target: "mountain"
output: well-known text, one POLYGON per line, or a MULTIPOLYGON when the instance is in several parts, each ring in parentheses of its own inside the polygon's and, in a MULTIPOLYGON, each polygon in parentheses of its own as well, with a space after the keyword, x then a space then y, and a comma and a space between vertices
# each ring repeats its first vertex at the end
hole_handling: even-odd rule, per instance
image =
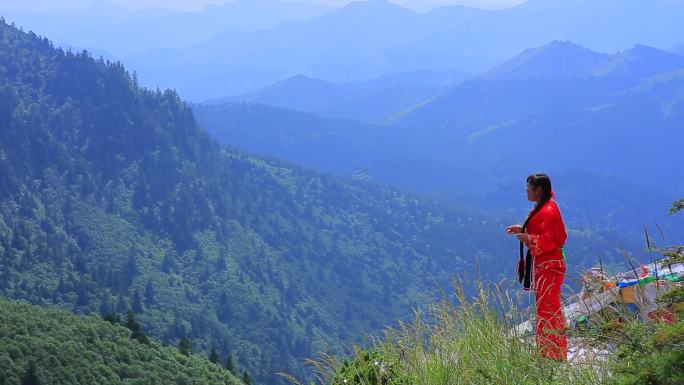
MULTIPOLYGON (((459 147, 466 154, 474 156, 490 150, 498 159, 507 158, 514 162, 527 161, 515 152, 534 144, 542 147, 563 143, 555 157, 548 160, 546 167, 568 165, 567 159, 573 159, 574 167, 613 173, 626 180, 647 173, 663 182, 679 174, 680 170, 658 154, 675 151, 672 140, 682 136, 681 130, 677 130, 678 104, 672 101, 673 95, 662 93, 653 88, 641 87, 650 78, 663 76, 673 82, 669 75, 678 68, 684 68, 684 57, 641 46, 612 55, 604 66, 597 67, 595 62, 565 65, 571 71, 559 71, 563 77, 549 78, 549 73, 557 72, 557 66, 546 59, 559 51, 553 45, 542 47, 547 53, 536 50, 534 56, 527 52, 492 71, 497 77, 470 81, 459 85, 397 118, 395 124, 419 128, 438 145, 459 147), (585 155, 579 160, 572 155, 580 147, 585 155), (644 164, 641 159, 653 159, 654 163, 644 164)), ((565 61, 574 61, 576 48, 566 52, 565 61)), ((563 62, 563 56, 555 56, 555 62, 563 62)), ((604 56, 592 56, 604 61, 604 56)), ((672 86, 678 88, 676 81, 672 86)))
MULTIPOLYGON (((405 116, 399 115, 395 123, 402 125, 417 125, 443 128, 452 124, 455 119, 462 119, 465 111, 477 111, 485 108, 484 103, 495 112, 482 118, 487 122, 501 118, 504 113, 509 118, 551 107, 570 108, 588 108, 612 98, 619 98, 620 94, 650 77, 684 68, 684 57, 641 45, 610 55, 599 54, 568 42, 553 42, 538 48, 529 50, 486 72, 479 78, 456 86, 417 108, 406 111, 405 116), (505 104, 494 98, 505 98, 505 104), (550 99, 549 94, 555 95, 550 99)), ((466 126, 467 132, 458 132, 452 127, 450 134, 471 134, 476 131, 472 122, 466 126)))
POLYGON ((493 79, 501 79, 562 78, 585 77, 592 76, 610 62, 611 55, 598 53, 570 42, 554 41, 541 47, 529 49, 509 60, 484 73, 482 77, 493 79))
POLYGON ((536 47, 554 40, 569 40, 596 51, 612 53, 626 49, 640 43, 659 47, 669 47, 679 43, 683 34, 684 4, 667 0, 634 0, 627 4, 619 0, 578 0, 541 1, 533 0, 512 8, 494 11, 473 9, 459 6, 439 8, 424 14, 419 14, 383 1, 356 2, 309 20, 281 24, 272 28, 246 33, 224 31, 213 38, 183 49, 145 52, 127 57, 126 62, 140 73, 149 86, 173 87, 190 100, 198 101, 243 93, 262 88, 281 80, 299 74, 336 83, 367 80, 395 73, 454 70, 478 73, 492 67, 530 47, 536 47))
POLYGON ((433 85, 423 85, 418 83, 438 84, 452 78, 458 79, 457 75, 452 75, 433 73, 421 73, 417 74, 399 74, 369 81, 337 84, 315 79, 302 75, 289 78, 262 89, 238 96, 218 99, 209 102, 216 105, 225 102, 243 102, 263 104, 310 113, 326 117, 350 119, 370 123, 380 123, 396 111, 405 109, 421 102, 438 93, 442 87, 433 85))
POLYGON ((121 325, 112 324, 94 316, 77 316, 53 307, 45 308, 0 298, 0 379, 5 383, 30 383, 23 381, 31 367, 41 383, 58 385, 79 384, 107 385, 125 383, 187 383, 200 382, 204 384, 243 385, 242 381, 227 370, 203 357, 196 355, 185 356, 175 348, 163 346, 157 343, 142 343, 132 338, 132 331, 121 325))
MULTIPOLYGON (((276 372, 285 372, 306 378, 301 360, 320 350, 342 350, 346 344, 361 340, 368 331, 396 321, 408 307, 421 305, 425 295, 435 295, 435 283, 447 285, 450 276, 471 272, 479 262, 481 275, 499 279, 510 275, 492 262, 510 254, 513 264, 516 243, 503 234, 504 223, 470 210, 441 204, 424 197, 369 183, 361 172, 353 178, 341 178, 310 171, 283 161, 262 158, 221 146, 197 125, 192 111, 174 92, 143 89, 121 64, 92 59, 87 53, 69 53, 55 48, 49 41, 0 21, 0 174, 0 295, 36 304, 53 305, 82 314, 135 311, 151 339, 175 346, 182 337, 190 338, 195 351, 207 353, 215 345, 222 355, 235 352, 238 366, 249 370, 257 383, 281 383, 276 372)), ((609 241, 593 237, 594 250, 605 251, 613 247, 609 241)), ((578 264, 592 263, 593 255, 584 251, 575 258, 578 264)))
POLYGON ((271 28, 283 22, 311 19, 332 9, 317 3, 302 1, 258 0, 239 0, 226 2, 220 5, 209 5, 200 11, 177 11, 161 8, 132 10, 104 0, 92 1, 81 11, 15 12, 1 12, 3 16, 28 29, 66 44, 87 48, 92 51, 99 50, 106 51, 117 57, 124 57, 136 53, 156 49, 178 49, 202 42, 221 32, 228 30, 253 31, 258 29, 271 28))
POLYGON ((363 62, 377 52, 411 38, 411 30, 397 31, 396 26, 411 24, 418 14, 384 0, 372 0, 355 2, 307 21, 284 23, 274 28, 245 33, 228 30, 218 34, 208 40, 182 50, 155 50, 126 57, 125 61, 147 80, 145 84, 168 86, 178 89, 186 99, 198 101, 234 94, 239 94, 264 87, 297 74, 301 74, 337 82, 382 76, 390 72, 383 64, 363 62), (182 77, 168 75, 184 72, 182 77))
POLYGON ((620 52, 616 54, 611 62, 596 73, 601 76, 615 76, 631 78, 640 80, 657 75, 662 73, 674 71, 684 68, 684 56, 670 53, 652 47, 641 45, 637 45, 631 49, 620 52))
POLYGON ((501 127, 512 128, 526 119, 537 119, 540 113, 562 110, 574 111, 579 114, 582 109, 591 109, 606 103, 612 103, 624 92, 650 77, 684 68, 684 57, 641 45, 612 55, 599 54, 568 42, 553 42, 541 47, 525 51, 519 55, 486 72, 478 78, 455 86, 427 102, 394 115, 392 122, 398 125, 428 127, 438 130, 447 131, 452 140, 467 138, 471 140, 484 133, 500 132, 501 127))
POLYGON ((555 41, 540 47, 529 49, 497 66, 483 73, 480 77, 491 79, 531 79, 560 78, 619 77, 636 81, 665 72, 677 70, 684 67, 684 56, 670 53, 651 47, 639 44, 630 49, 622 51, 612 55, 598 53, 568 41, 564 42, 555 41))
POLYGON ((285 104, 296 106, 301 105, 303 106, 313 104, 312 109, 318 109, 322 107, 315 104, 329 104, 325 99, 331 95, 340 94, 344 92, 338 88, 335 84, 303 75, 298 75, 282 80, 262 89, 257 90, 238 96, 219 99, 211 102, 214 104, 229 101, 239 101, 268 104, 278 106, 285 104))
POLYGON ((247 105, 209 106, 193 107, 202 125, 223 141, 244 149, 286 158, 321 170, 351 175, 359 168, 377 181, 431 194, 447 201, 466 204, 495 216, 524 216, 510 189, 533 170, 544 170, 555 176, 563 188, 559 193, 567 198, 568 223, 577 228, 593 228, 606 234, 612 231, 638 237, 642 224, 657 222, 665 227, 670 235, 678 233, 684 226, 679 220, 665 216, 668 204, 676 199, 684 176, 672 157, 684 133, 679 128, 682 115, 681 71, 671 70, 683 64, 679 57, 641 46, 612 55, 597 54, 568 42, 556 42, 524 53, 489 71, 496 76, 474 78, 455 86, 432 99, 395 116, 394 125, 385 128, 247 105), (587 181, 594 181, 612 194, 587 198, 582 192, 587 181), (527 155, 531 145, 550 155, 542 158, 527 155), (577 65, 571 64, 579 51, 583 59, 577 65), (599 211, 612 213, 600 218, 591 214, 599 211), (561 71, 555 63, 570 62, 561 71))

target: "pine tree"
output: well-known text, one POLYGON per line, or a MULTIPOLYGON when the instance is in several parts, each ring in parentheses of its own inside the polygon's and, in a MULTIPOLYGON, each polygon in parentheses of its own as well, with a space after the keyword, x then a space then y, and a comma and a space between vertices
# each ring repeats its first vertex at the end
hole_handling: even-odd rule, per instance
POLYGON ((193 353, 192 352, 191 341, 186 336, 182 336, 184 337, 181 337, 178 344, 178 348, 181 353, 187 356, 188 356, 193 353))
POLYGON ((134 332, 138 330, 139 328, 139 324, 138 324, 136 319, 135 318, 135 314, 132 310, 128 310, 126 317, 127 322, 126 323, 127 328, 134 332))
POLYGON ((234 361, 234 358, 232 353, 228 353, 224 367, 232 373, 232 374, 237 375, 234 361))
POLYGON ((220 354, 217 348, 215 347, 213 347, 209 355, 209 358, 210 362, 217 364, 220 360, 220 354))
POLYGON ((245 370, 243 371, 242 380, 245 385, 252 385, 252 381, 250 376, 247 370, 245 370))
POLYGON ((142 329, 142 328, 135 318, 135 313, 131 310, 129 310, 126 315, 127 319, 126 325, 131 331, 131 338, 145 344, 149 344, 149 340, 142 329))

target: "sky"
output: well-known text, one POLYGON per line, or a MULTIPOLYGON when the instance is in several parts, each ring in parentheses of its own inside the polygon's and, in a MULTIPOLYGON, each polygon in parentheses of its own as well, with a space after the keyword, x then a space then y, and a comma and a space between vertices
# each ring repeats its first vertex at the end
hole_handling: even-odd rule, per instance
MULTIPOLYGON (((0 12, 4 11, 45 11, 75 9, 83 8, 94 0, 0 0, 0 12)), ((503 8, 516 5, 526 0, 389 0, 400 5, 420 11, 445 5, 460 4, 484 8, 503 8)), ((160 7, 183 10, 198 10, 209 4, 220 4, 226 2, 225 0, 107 0, 113 3, 136 9, 154 7, 160 7)), ((310 1, 335 6, 345 5, 350 0, 308 0, 310 1)))

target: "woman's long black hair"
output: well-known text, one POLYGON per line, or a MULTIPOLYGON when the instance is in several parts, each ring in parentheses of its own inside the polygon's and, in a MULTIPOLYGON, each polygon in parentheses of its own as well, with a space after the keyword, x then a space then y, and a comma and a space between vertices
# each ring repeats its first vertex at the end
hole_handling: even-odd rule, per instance
POLYGON ((541 199, 536 204, 533 211, 530 215, 530 217, 536 213, 543 205, 551 199, 552 195, 552 187, 550 178, 547 174, 543 173, 537 173, 527 177, 527 183, 531 185, 534 188, 541 187, 542 193, 541 199))
MULTIPOLYGON (((522 227, 522 233, 526 232, 527 225, 529 221, 552 197, 552 187, 550 177, 544 173, 537 173, 532 175, 528 176, 527 181, 533 188, 541 187, 542 193, 541 199, 536 204, 534 208, 527 218, 522 227)), ((520 257, 517 268, 519 282, 523 285, 523 290, 529 290, 532 286, 532 255, 529 249, 525 255, 524 250, 524 244, 520 241, 520 257)))

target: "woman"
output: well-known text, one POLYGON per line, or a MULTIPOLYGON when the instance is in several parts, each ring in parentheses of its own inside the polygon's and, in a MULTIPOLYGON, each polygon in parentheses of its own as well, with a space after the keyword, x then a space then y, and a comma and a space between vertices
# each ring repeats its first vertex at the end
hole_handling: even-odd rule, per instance
POLYGON ((562 311, 560 293, 566 270, 563 249, 567 236, 564 224, 552 190, 550 178, 545 174, 539 173, 527 177, 527 199, 536 203, 534 209, 530 212, 524 225, 513 225, 506 228, 507 233, 516 235, 519 241, 528 247, 528 255, 532 261, 531 276, 531 289, 535 291, 536 319, 536 341, 538 349, 543 357, 564 361, 567 354, 567 338, 564 332, 565 323, 562 311))

